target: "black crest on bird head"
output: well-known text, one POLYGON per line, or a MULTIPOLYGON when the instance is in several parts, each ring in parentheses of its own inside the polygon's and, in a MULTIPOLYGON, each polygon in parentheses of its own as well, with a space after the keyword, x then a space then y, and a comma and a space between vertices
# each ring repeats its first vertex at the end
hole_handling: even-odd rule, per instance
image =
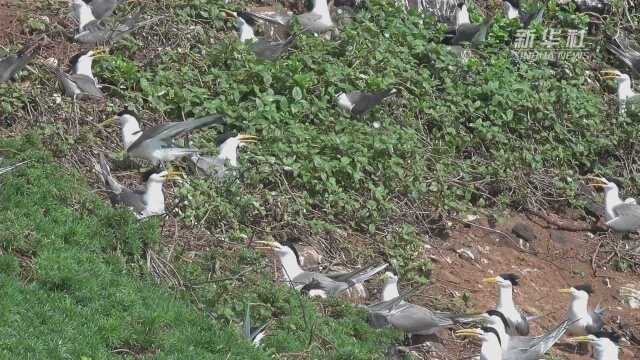
POLYGON ((502 0, 508 3, 514 7, 514 8, 519 9, 520 7, 519 0, 502 0))
POLYGON ((117 116, 120 116, 129 115, 137 119, 138 119, 137 114, 134 112, 128 109, 126 109, 117 113, 117 116))
POLYGON ((314 278, 310 281, 310 282, 304 285, 300 290, 302 294, 308 295, 311 290, 323 290, 323 288, 322 284, 318 279, 314 278))
POLYGON ((294 245, 294 241, 290 240, 288 240, 281 243, 281 245, 289 247, 292 250, 296 257, 296 259, 299 265, 301 265, 301 263, 300 256, 298 251, 294 245))
POLYGON ((512 273, 506 273, 498 275, 503 279, 510 282, 513 286, 518 286, 519 284, 520 276, 517 275, 512 273))
POLYGON ((499 317, 503 324, 505 328, 506 329, 510 329, 511 326, 510 325, 507 319, 503 313, 497 310, 491 309, 487 311, 486 314, 490 316, 494 316, 499 317))
POLYGON ((599 338, 607 338, 613 342, 617 344, 619 343, 623 336, 619 333, 614 331, 608 331, 602 330, 592 334, 595 336, 599 338))
POLYGON ((238 133, 234 131, 226 131, 226 132, 218 136, 215 140, 216 146, 220 146, 230 138, 238 136, 238 133))
POLYGON ((72 56, 69 60, 69 65, 72 69, 75 66, 80 58, 81 57, 87 55, 88 52, 92 50, 84 50, 72 56))
POLYGON ((151 175, 163 172, 165 170, 163 167, 157 166, 148 170, 141 174, 141 180, 146 183, 149 179, 151 175))
POLYGON ((497 338, 500 345, 501 345, 501 339, 499 334, 497 330, 491 327, 481 327, 481 330, 486 333, 494 333, 497 338))
POLYGON ((237 14, 237 16, 245 21, 249 26, 254 27, 256 26, 256 22, 254 18, 248 13, 243 11, 238 11, 237 14))
POLYGON ((462 9, 462 7, 466 4, 464 3, 466 2, 462 1, 460 2, 459 2, 456 4, 457 8, 462 9))
POLYGON ((91 4, 92 0, 83 0, 83 2, 87 4, 91 4))
POLYGON ((623 189, 624 188, 624 184, 622 180, 616 177, 610 177, 612 178, 608 178, 607 180, 615 184, 619 189, 623 189))
POLYGON ((580 285, 574 286, 574 289, 578 290, 583 291, 590 295, 594 293, 593 287, 589 284, 582 284, 580 285))

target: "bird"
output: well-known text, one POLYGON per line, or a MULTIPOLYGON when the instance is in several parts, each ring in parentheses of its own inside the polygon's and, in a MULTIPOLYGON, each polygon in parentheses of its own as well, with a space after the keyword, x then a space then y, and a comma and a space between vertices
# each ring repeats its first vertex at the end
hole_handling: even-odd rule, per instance
POLYGON ((567 316, 568 320, 573 322, 568 331, 568 335, 584 335, 593 334, 601 330, 604 325, 603 317, 606 310, 598 304, 593 311, 588 311, 588 303, 590 295, 594 293, 591 285, 587 284, 582 284, 570 288, 560 289, 559 292, 569 294, 572 296, 567 316))
POLYGON ((529 318, 516 307, 513 300, 513 287, 519 285, 520 276, 510 273, 504 273, 496 277, 492 277, 483 279, 483 283, 498 284, 498 297, 496 309, 505 315, 509 322, 508 331, 510 335, 516 335, 525 336, 529 334, 529 318))
POLYGON ((535 21, 541 21, 548 2, 548 0, 546 0, 542 3, 538 5, 536 9, 526 14, 521 7, 520 0, 503 0, 502 4, 505 15, 508 19, 519 19, 523 27, 526 28, 535 21))
POLYGON ((602 70, 601 72, 603 79, 616 79, 618 85, 617 94, 620 114, 640 114, 640 94, 636 93, 632 90, 632 84, 631 79, 628 74, 626 74, 614 69, 602 70))
POLYGON ((74 15, 79 21, 78 30, 73 39, 79 42, 88 44, 105 43, 112 43, 117 41, 138 28, 156 20, 157 19, 151 19, 143 21, 140 20, 140 13, 128 17, 119 22, 107 22, 103 19, 98 20, 94 15, 91 7, 83 0, 72 0, 72 6, 74 15))
POLYGON ((0 83, 7 82, 15 78, 15 75, 26 66, 29 61, 35 56, 36 52, 40 45, 41 38, 38 38, 33 42, 24 46, 17 53, 8 55, 0 60, 0 83))
POLYGON ((83 0, 83 2, 87 4, 90 8, 94 17, 98 20, 111 16, 119 2, 118 0, 83 0))
POLYGON ((322 34, 334 30, 335 26, 330 14, 327 0, 315 0, 312 10, 309 12, 298 15, 296 17, 301 26, 303 31, 318 34, 322 34))
POLYGON ((337 105, 342 109, 356 116, 363 115, 367 113, 374 107, 380 103, 385 99, 397 93, 397 89, 385 89, 371 92, 355 91, 344 93, 346 92, 341 92, 336 95, 337 105))
POLYGON ((457 27, 455 35, 451 41, 451 45, 459 45, 465 43, 470 43, 472 48, 477 48, 481 43, 485 41, 488 34, 490 28, 493 22, 493 17, 486 17, 481 24, 476 24, 464 23, 457 27))
POLYGON ((234 132, 226 132, 218 137, 216 140, 219 152, 216 157, 204 156, 198 153, 191 154, 190 158, 197 168, 208 176, 215 176, 219 178, 224 178, 227 168, 234 168, 238 167, 238 152, 240 147, 257 142, 257 137, 252 135, 242 134, 238 134, 234 132))
POLYGON ((390 273, 384 275, 385 280, 385 284, 382 295, 382 301, 371 305, 367 306, 368 315, 373 327, 381 327, 389 325, 409 335, 432 335, 442 328, 451 326, 457 324, 484 320, 484 315, 480 314, 457 314, 449 312, 434 311, 425 307, 410 303, 404 300, 416 290, 409 290, 397 296, 398 292, 397 285, 397 276, 390 273))
POLYGON ((129 110, 124 110, 119 112, 116 116, 102 123, 102 125, 116 119, 121 128, 123 145, 126 151, 129 156, 150 161, 155 165, 159 164, 160 162, 171 161, 200 152, 200 150, 192 148, 184 148, 179 146, 174 142, 174 138, 196 129, 207 127, 217 124, 224 124, 225 120, 224 116, 215 114, 199 118, 190 119, 180 122, 170 122, 162 124, 141 131, 136 114, 129 110))
POLYGON ((228 10, 223 10, 227 16, 232 17, 236 19, 236 26, 241 42, 247 43, 258 59, 267 60, 274 60, 278 58, 293 44, 295 37, 290 35, 286 40, 280 41, 269 41, 262 37, 256 37, 254 32, 255 32, 256 21, 250 13, 241 11, 235 12, 228 10))
POLYGON ((260 326, 256 327, 251 326, 250 304, 246 304, 245 319, 244 317, 242 332, 244 336, 254 344, 254 346, 260 346, 262 340, 266 335, 266 329, 270 324, 269 320, 260 326))
MULTIPOLYGON (((0 169, 0 175, 7 173, 22 165, 27 163, 31 161, 29 159, 28 161, 24 161, 10 166, 2 167, 0 169)), ((0 162, 2 159, 3 158, 0 158, 0 162)))
POLYGON ((148 171, 143 175, 143 179, 146 183, 146 187, 144 191, 138 190, 130 190, 119 183, 113 176, 103 154, 100 154, 100 161, 94 165, 96 171, 104 186, 113 205, 121 205, 131 210, 139 220, 151 216, 165 214, 165 200, 163 192, 163 185, 166 180, 178 179, 181 173, 159 169, 152 169, 148 171))
POLYGON ((585 343, 591 344, 593 350, 593 354, 592 358, 596 360, 619 360, 619 349, 618 344, 622 336, 614 332, 605 332, 601 331, 594 334, 569 338, 568 340, 572 342, 585 343))
MULTIPOLYGON (((486 360, 537 360, 543 358, 545 353, 565 334, 572 322, 567 319, 543 335, 539 336, 509 336, 507 331, 502 331, 491 326, 486 326, 481 328, 469 329, 465 329, 456 331, 456 336, 482 336, 490 332, 496 339, 487 342, 483 341, 480 358, 486 360)), ((499 323, 503 323, 497 327, 508 326, 508 322, 503 322, 502 318, 493 315, 490 315, 490 323, 494 325, 499 323)))
POLYGON ((49 63, 44 64, 56 77, 61 83, 66 95, 73 98, 75 102, 76 99, 88 97, 100 99, 106 97, 100 89, 97 81, 92 72, 92 64, 94 59, 104 54, 104 49, 98 49, 94 50, 89 50, 81 52, 73 56, 70 60, 71 72, 67 74, 57 67, 49 63))
POLYGON ((640 45, 635 41, 631 39, 628 35, 620 33, 607 41, 607 48, 638 75, 640 75, 640 45))
POLYGON ((479 338, 481 342, 481 346, 479 360, 499 360, 503 359, 502 348, 502 340, 497 330, 491 327, 485 326, 484 327, 471 329, 463 329, 455 332, 455 336, 470 336, 479 338))
POLYGON ((624 233, 636 231, 640 228, 640 207, 633 198, 629 198, 624 201, 619 197, 619 188, 613 181, 609 181, 605 178, 588 176, 590 177, 586 177, 598 181, 588 185, 596 187, 603 187, 605 194, 605 215, 606 225, 611 229, 616 232, 624 233))
POLYGON ((298 251, 292 243, 286 242, 282 244, 274 241, 259 241, 257 243, 267 245, 261 248, 272 249, 279 257, 284 277, 290 286, 298 290, 304 290, 311 297, 315 296, 324 298, 329 297, 336 297, 341 295, 356 285, 363 283, 374 275, 388 266, 386 263, 377 265, 367 266, 348 273, 325 274, 303 270, 300 266, 298 251))

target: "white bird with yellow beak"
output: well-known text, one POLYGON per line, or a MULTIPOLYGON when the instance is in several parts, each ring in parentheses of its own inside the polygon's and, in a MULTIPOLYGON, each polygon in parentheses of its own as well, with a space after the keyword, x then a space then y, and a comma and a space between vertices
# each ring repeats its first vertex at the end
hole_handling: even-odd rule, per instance
POLYGON ((216 157, 204 156, 197 153, 191 155, 190 158, 196 166, 198 170, 209 176, 215 176, 220 179, 225 176, 229 168, 235 168, 239 167, 238 156, 239 149, 243 146, 257 142, 257 137, 252 135, 242 134, 238 134, 234 132, 228 132, 223 134, 216 139, 216 143, 218 146, 219 153, 216 157))
POLYGON ((633 198, 629 198, 623 201, 620 197, 618 185, 614 181, 609 181, 605 178, 595 177, 590 176, 586 177, 595 180, 596 182, 588 185, 595 187, 602 187, 605 193, 605 213, 606 225, 614 231, 623 233, 636 231, 640 229, 640 207, 633 198))
POLYGON ((632 82, 629 75, 614 69, 601 71, 602 79, 615 79, 617 83, 617 95, 620 113, 630 115, 640 115, 640 94, 634 92, 632 88, 632 82))
POLYGON ((598 333, 590 335, 569 338, 569 341, 580 343, 587 343, 591 345, 593 350, 593 354, 592 358, 595 360, 619 360, 619 349, 618 344, 621 338, 621 335, 611 332, 598 332, 598 333))
POLYGON ((572 287, 558 290, 561 293, 571 294, 571 302, 569 308, 567 317, 572 323, 568 331, 568 335, 582 335, 593 334, 600 331, 604 325, 604 318, 605 309, 598 304, 593 311, 589 311, 588 306, 589 296, 594 293, 592 286, 588 284, 583 284, 572 287))
POLYGON ((105 96, 101 90, 97 80, 92 71, 93 60, 107 54, 106 48, 98 48, 97 49, 84 51, 77 54, 70 59, 71 70, 69 74, 65 73, 57 67, 45 62, 45 65, 57 78, 61 83, 66 95, 73 98, 74 100, 85 97, 89 97, 101 99, 105 96))
POLYGON ((509 322, 509 327, 507 330, 510 335, 514 335, 525 336, 529 334, 529 320, 525 314, 521 312, 519 308, 514 304, 513 297, 513 287, 519 285, 520 276, 510 273, 504 273, 496 277, 492 277, 483 279, 483 283, 497 284, 498 288, 498 297, 496 310, 502 313, 506 317, 509 322))

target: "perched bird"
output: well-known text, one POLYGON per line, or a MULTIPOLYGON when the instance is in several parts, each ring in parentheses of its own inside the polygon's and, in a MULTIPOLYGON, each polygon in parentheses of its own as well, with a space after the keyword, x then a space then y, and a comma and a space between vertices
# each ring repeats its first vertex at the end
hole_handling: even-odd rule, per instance
POLYGON ((259 241, 258 243, 266 245, 267 248, 275 251, 279 258, 284 277, 290 286, 298 290, 304 289, 310 296, 329 297, 334 297, 339 296, 349 290, 357 284, 361 284, 377 273, 385 268, 389 264, 383 264, 371 266, 366 266, 349 273, 325 274, 303 270, 300 266, 298 253, 294 245, 289 243, 281 244, 277 242, 269 241, 259 241))
POLYGON ((120 1, 117 0, 83 0, 83 2, 87 4, 90 8, 94 17, 98 20, 108 17, 112 15, 114 10, 120 1))
POLYGON ((568 335, 582 335, 593 334, 600 331, 604 325, 603 317, 606 310, 598 304, 593 311, 588 311, 588 302, 590 295, 594 293, 592 286, 588 284, 584 284, 569 288, 558 290, 562 293, 570 293, 572 297, 568 312, 568 320, 573 322, 568 331, 568 335))
POLYGON ((594 334, 570 338, 569 341, 581 343, 586 343, 591 344, 593 351, 593 359, 598 360, 619 360, 619 349, 618 344, 621 338, 620 335, 613 332, 599 332, 594 334))
POLYGON ((251 325, 250 304, 247 304, 245 312, 245 319, 244 319, 242 332, 244 336, 254 344, 255 347, 261 345, 261 341, 266 335, 266 329, 271 322, 266 322, 260 326, 256 327, 252 327, 251 325))
POLYGON ((171 161, 200 152, 198 149, 180 147, 174 142, 174 138, 190 131, 218 124, 225 124, 224 116, 220 115, 211 115, 199 118, 191 119, 181 122, 171 122, 158 125, 148 129, 141 130, 136 114, 128 110, 125 110, 118 113, 115 117, 104 122, 105 123, 113 120, 117 120, 122 130, 122 138, 123 144, 127 152, 131 157, 148 160, 155 164, 162 162, 171 161))
POLYGON ((163 192, 163 185, 166 180, 177 179, 181 173, 163 170, 153 169, 144 174, 143 179, 146 183, 146 188, 144 191, 128 189, 122 185, 112 176, 108 165, 103 154, 100 154, 100 159, 99 164, 95 164, 95 170, 102 181, 113 205, 121 205, 133 211, 136 217, 140 219, 155 215, 161 215, 165 213, 165 200, 163 192))
POLYGON ((463 25, 470 24, 470 19, 467 6, 464 1, 460 1, 462 2, 457 3, 454 12, 454 19, 453 24, 449 24, 445 38, 445 43, 450 45, 453 39, 456 35, 458 28, 463 25))
POLYGON ((92 69, 93 59, 104 54, 104 49, 91 50, 84 51, 73 56, 70 60, 71 72, 67 74, 57 67, 50 64, 45 64, 61 83, 66 95, 73 98, 75 100, 79 98, 89 97, 101 99, 105 97, 104 93, 100 89, 97 81, 93 74, 92 69))
MULTIPOLYGON (((491 360, 537 360, 543 358, 545 353, 564 335, 571 323, 569 320, 565 320, 556 327, 543 335, 539 336, 510 336, 506 334, 509 332, 501 332, 494 327, 488 326, 478 329, 464 329, 455 332, 456 336, 482 336, 490 332, 496 337, 498 341, 489 341, 482 344, 480 359, 491 360)), ((498 316, 498 322, 502 320, 498 316)), ((495 319, 491 323, 496 324, 495 319)), ((491 318, 495 317, 492 314, 491 318)))
POLYGON ((640 207, 633 198, 629 198, 624 201, 619 197, 619 188, 615 183, 604 178, 594 177, 587 177, 599 182, 588 185, 603 188, 605 193, 605 217, 607 226, 616 232, 632 232, 640 229, 640 207))
POLYGON ((383 327, 389 325, 410 335, 432 335, 442 328, 451 326, 455 324, 479 321, 484 320, 484 315, 480 314, 458 314, 447 312, 434 311, 422 306, 417 305, 410 303, 404 300, 414 292, 409 291, 397 296, 398 292, 397 285, 397 276, 387 272, 384 276, 385 280, 382 296, 382 301, 371 305, 367 306, 368 316, 373 327, 383 327))
POLYGON ((313 9, 309 12, 295 16, 302 27, 303 31, 321 34, 334 30, 335 26, 330 14, 327 0, 315 0, 313 9))
POLYGON ((601 71, 603 79, 615 79, 618 85, 617 96, 618 98, 619 110, 621 114, 640 114, 640 94, 636 93, 632 90, 632 84, 631 79, 628 74, 624 74, 617 70, 605 70, 601 71))
POLYGON ((387 89, 373 92, 369 92, 355 91, 346 93, 342 92, 336 95, 337 102, 339 107, 344 110, 347 111, 356 116, 362 115, 367 113, 374 107, 388 97, 398 92, 394 89, 387 89))
POLYGON ((618 35, 609 40, 606 47, 638 75, 640 75, 640 45, 629 37, 628 35, 622 34, 618 34, 618 35))
POLYGON ((227 168, 234 168, 238 167, 238 152, 240 147, 257 142, 256 137, 252 135, 239 134, 232 132, 228 132, 219 136, 216 140, 219 152, 216 157, 204 156, 198 153, 193 153, 190 158, 197 168, 205 174, 209 176, 215 176, 219 178, 224 178, 227 168))
POLYGON ((479 360, 499 360, 504 359, 502 352, 502 340, 496 329, 485 326, 485 327, 470 329, 463 329, 455 332, 455 336, 470 336, 479 338, 481 342, 481 346, 479 360))
POLYGON ((72 0, 72 6, 74 15, 79 21, 78 31, 73 39, 79 42, 91 44, 116 42, 125 36, 138 28, 156 20, 156 19, 141 21, 139 13, 128 17, 120 23, 111 22, 107 22, 103 19, 99 20, 94 16, 92 8, 83 0, 72 0))
POLYGON ((514 303, 513 298, 513 287, 518 286, 520 277, 518 275, 510 273, 505 273, 495 277, 482 279, 484 283, 493 283, 498 285, 498 297, 496 309, 498 311, 505 315, 509 323, 508 331, 510 335, 516 335, 525 336, 529 334, 529 325, 527 316, 518 309, 514 303))
POLYGON ((526 14, 521 7, 520 0, 503 0, 502 3, 503 9, 505 16, 509 19, 519 19, 523 27, 526 28, 535 21, 541 21, 543 17, 547 4, 548 0, 546 0, 542 3, 538 5, 536 9, 526 14))
POLYGON ((255 54, 257 58, 265 60, 274 60, 280 57, 292 44, 295 38, 292 36, 283 41, 269 41, 264 38, 255 36, 255 28, 256 24, 255 20, 251 14, 246 12, 234 12, 227 10, 223 10, 227 15, 236 19, 236 26, 240 39, 243 43, 247 43, 255 54))
POLYGON ((451 41, 451 45, 459 45, 465 43, 470 43, 472 48, 477 48, 481 43, 485 41, 488 34, 490 28, 493 22, 493 17, 486 17, 482 23, 478 24, 462 24, 456 28, 456 34, 451 41))
POLYGON ((26 45, 15 54, 11 54, 1 59, 0 60, 0 83, 7 82, 15 78, 17 72, 24 68, 29 61, 35 56, 36 52, 40 45, 40 38, 32 43, 26 45))

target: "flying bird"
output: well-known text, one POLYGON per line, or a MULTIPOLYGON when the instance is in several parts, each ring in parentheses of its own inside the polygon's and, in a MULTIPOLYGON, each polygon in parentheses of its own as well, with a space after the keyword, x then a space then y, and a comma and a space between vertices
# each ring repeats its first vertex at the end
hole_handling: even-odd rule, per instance
POLYGON ((130 190, 119 183, 113 176, 103 154, 100 154, 99 164, 95 163, 95 169, 104 186, 113 205, 123 206, 133 211, 135 215, 139 220, 151 216, 165 214, 165 200, 163 190, 163 185, 166 180, 177 179, 182 173, 157 169, 153 169, 144 174, 143 179, 146 183, 146 190, 130 190))
POLYGON ((316 296, 324 298, 329 297, 336 297, 346 293, 358 284, 361 284, 377 273, 385 268, 389 264, 383 264, 364 267, 348 273, 326 274, 314 272, 306 271, 301 268, 298 252, 293 243, 287 243, 281 244, 277 242, 269 241, 259 241, 259 243, 267 246, 262 248, 272 249, 280 259, 281 267, 286 282, 292 287, 298 290, 303 290, 310 296, 316 296))
POLYGON ((216 143, 218 146, 218 153, 217 157, 205 156, 198 153, 193 153, 190 158, 200 172, 201 171, 208 176, 215 176, 219 178, 223 178, 229 168, 238 168, 238 154, 240 147, 257 142, 257 137, 245 134, 238 134, 234 132, 228 132, 223 134, 216 139, 216 143))
POLYGON ((33 43, 26 45, 16 53, 12 54, 0 59, 0 83, 7 82, 15 78, 15 75, 26 66, 29 61, 31 61, 40 45, 41 38, 37 38, 33 43))
POLYGON ((605 220, 608 227, 616 232, 624 233, 636 231, 640 229, 640 207, 632 197, 623 201, 619 195, 619 189, 615 182, 602 178, 588 176, 597 182, 588 185, 603 188, 605 193, 605 220))
POLYGON ((67 96, 71 97, 75 100, 87 97, 101 99, 105 97, 104 93, 99 88, 97 80, 93 74, 92 69, 93 60, 98 57, 104 55, 104 49, 91 50, 84 51, 73 56, 70 60, 71 72, 67 74, 57 67, 45 62, 45 67, 54 74, 61 84, 67 96))
POLYGON ((569 308, 567 317, 572 323, 568 331, 568 335, 584 335, 593 334, 599 332, 604 325, 604 318, 605 309, 598 304, 594 310, 589 311, 588 306, 589 296, 594 293, 592 286, 588 284, 584 284, 568 288, 558 290, 562 293, 566 293, 571 295, 571 302, 569 308))
POLYGON ((251 13, 245 12, 235 12, 227 10, 223 10, 227 15, 236 19, 236 26, 241 42, 248 44, 258 59, 269 60, 275 60, 281 56, 293 43, 295 38, 291 36, 285 40, 281 41, 270 41, 262 37, 256 37, 255 32, 256 21, 251 13))
POLYGON ((174 142, 174 138, 194 130, 211 126, 217 124, 225 124, 224 116, 220 115, 211 115, 179 122, 170 122, 158 125, 148 129, 142 130, 138 122, 136 114, 129 110, 125 110, 120 112, 114 117, 102 123, 104 124, 116 119, 122 130, 122 139, 124 147, 129 155, 134 158, 144 159, 149 161, 156 165, 162 162, 171 161, 200 152, 198 149, 181 147, 174 142))
POLYGON ((496 309, 498 311, 505 315, 509 323, 508 331, 510 335, 516 335, 525 336, 529 334, 529 318, 514 304, 513 297, 513 286, 519 286, 520 277, 518 275, 510 273, 504 273, 496 277, 492 277, 483 279, 483 282, 491 284, 497 284, 498 288, 498 297, 496 309))
POLYGON ((355 116, 364 115, 385 99, 398 92, 394 89, 386 89, 372 92, 354 91, 346 93, 341 92, 335 96, 339 107, 355 116))

